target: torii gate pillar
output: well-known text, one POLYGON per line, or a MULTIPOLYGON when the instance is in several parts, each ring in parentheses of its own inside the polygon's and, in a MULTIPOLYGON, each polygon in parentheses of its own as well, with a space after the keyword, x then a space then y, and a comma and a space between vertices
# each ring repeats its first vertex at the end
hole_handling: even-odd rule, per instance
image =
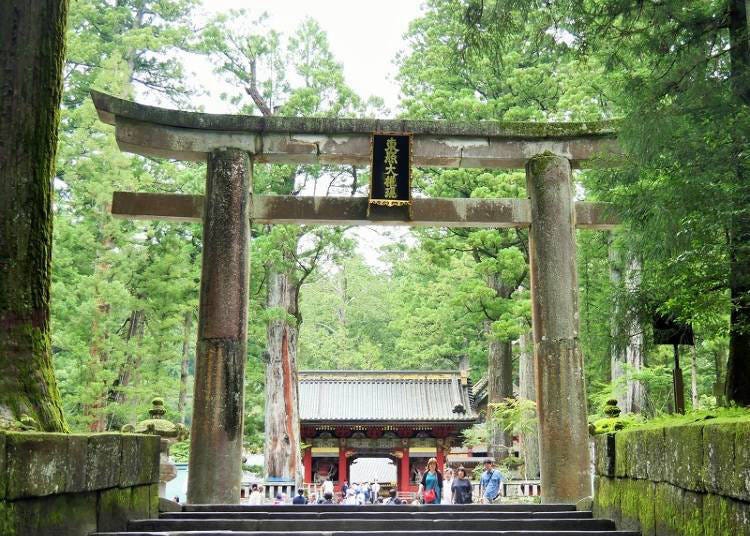
POLYGON ((199 314, 188 482, 188 502, 195 504, 239 504, 242 472, 243 408, 244 371, 246 358, 248 294, 248 262, 252 167, 250 155, 245 151, 237 149, 216 149, 208 154, 207 180, 203 214, 203 248, 199 314))
POLYGON ((543 503, 573 503, 592 494, 583 360, 578 341, 579 324, 575 229, 575 209, 571 181, 571 166, 568 159, 546 152, 530 159, 526 164, 527 190, 531 204, 530 251, 530 272, 532 299, 532 316, 539 428, 542 499, 543 503))

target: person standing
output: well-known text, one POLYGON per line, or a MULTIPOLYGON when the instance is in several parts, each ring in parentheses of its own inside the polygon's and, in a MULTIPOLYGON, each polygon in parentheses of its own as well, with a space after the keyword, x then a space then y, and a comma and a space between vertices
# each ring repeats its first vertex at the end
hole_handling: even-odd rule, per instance
POLYGON ((443 486, 443 479, 442 475, 437 469, 437 460, 434 458, 430 458, 427 463, 427 469, 423 474, 421 482, 418 491, 418 495, 422 497, 425 504, 440 504, 441 498, 441 493, 443 486))
POLYGON ((372 485, 372 503, 374 503, 378 501, 380 489, 381 487, 377 480, 375 480, 372 485))
POLYGON ((503 481, 503 477, 499 470, 494 467, 494 463, 492 459, 486 459, 484 462, 484 471, 480 478, 480 491, 483 503, 488 504, 494 501, 501 493, 501 486, 503 481))
POLYGON ((331 481, 329 477, 326 477, 322 485, 322 490, 323 494, 328 493, 329 493, 333 494, 335 490, 334 489, 334 485, 333 481, 331 481))
POLYGON ((466 471, 463 467, 459 467, 456 472, 456 476, 453 480, 451 487, 453 504, 468 504, 472 503, 472 486, 471 482, 467 477, 466 471))
POLYGON ((446 468, 444 475, 444 484, 442 490, 441 504, 453 504, 452 497, 452 485, 454 478, 454 474, 452 468, 446 468))
POLYGON ((257 484, 253 483, 251 487, 251 492, 249 496, 248 504, 253 505, 258 505, 262 504, 263 500, 262 494, 257 484))
POLYGON ((298 489, 298 494, 293 498, 292 503, 295 505, 304 505, 308 503, 308 499, 304 496, 304 491, 303 487, 298 489))

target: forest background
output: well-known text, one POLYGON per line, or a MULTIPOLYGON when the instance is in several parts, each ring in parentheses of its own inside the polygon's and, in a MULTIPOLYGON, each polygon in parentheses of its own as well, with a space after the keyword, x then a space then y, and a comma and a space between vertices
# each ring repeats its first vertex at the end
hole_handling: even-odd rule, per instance
MULTIPOLYGON (((644 6, 639 2, 544 2, 428 0, 405 36, 404 51, 397 59, 402 95, 399 117, 448 120, 575 121, 621 118, 622 142, 628 153, 617 166, 575 173, 579 198, 616 202, 623 224, 617 232, 578 231, 580 330, 592 420, 603 413, 604 402, 614 396, 626 410, 652 417, 672 410, 672 348, 654 345, 649 325, 655 311, 693 324, 697 345, 685 349, 688 407, 709 409, 727 403, 727 363, 734 348, 730 370, 747 370, 738 348, 750 284, 736 266, 749 255, 748 186, 741 179, 747 164, 747 102, 738 96, 737 60, 733 61, 731 2, 679 0, 644 6)), ((319 25, 311 18, 296 28, 270 28, 263 14, 232 12, 196 23, 194 0, 78 0, 71 2, 55 192, 52 309, 53 360, 68 423, 75 430, 106 431, 143 418, 154 396, 164 397, 169 418, 189 425, 201 252, 200 225, 113 219, 109 213, 112 191, 203 193, 205 166, 128 156, 117 149, 112 129, 99 121, 87 93, 92 87, 127 99, 148 95, 181 109, 195 109, 199 91, 186 82, 185 64, 198 56, 208 58, 225 100, 235 113, 296 116, 372 117, 384 114, 382 99, 359 97, 348 85, 319 25)), ((517 394, 524 339, 530 328, 527 234, 522 230, 416 229, 383 246, 378 261, 363 256, 355 246, 359 235, 347 228, 296 226, 253 226, 245 435, 248 450, 263 449, 265 364, 273 361, 273 324, 294 333, 299 368, 334 369, 454 369, 468 357, 473 381, 491 374, 491 401, 517 394)), ((348 167, 255 165, 254 190, 266 194, 367 195, 368 170, 348 167)), ((443 197, 525 197, 524 171, 414 169, 416 195, 443 197)))

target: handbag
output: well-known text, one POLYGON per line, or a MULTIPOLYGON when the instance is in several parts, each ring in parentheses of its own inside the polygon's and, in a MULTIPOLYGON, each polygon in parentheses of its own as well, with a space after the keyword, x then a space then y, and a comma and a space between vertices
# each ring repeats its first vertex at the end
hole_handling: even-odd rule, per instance
POLYGON ((428 503, 433 503, 436 499, 436 493, 434 489, 430 489, 425 491, 423 496, 425 503, 430 504, 428 503))

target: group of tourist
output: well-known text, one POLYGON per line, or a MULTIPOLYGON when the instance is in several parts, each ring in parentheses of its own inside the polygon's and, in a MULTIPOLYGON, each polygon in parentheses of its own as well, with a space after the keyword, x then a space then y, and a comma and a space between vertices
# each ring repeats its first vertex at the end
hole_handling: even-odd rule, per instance
MULTIPOLYGON (((436 458, 430 458, 427 463, 427 467, 422 476, 415 499, 411 504, 469 504, 473 502, 472 491, 472 482, 463 466, 456 469, 446 468, 444 474, 439 472, 436 458)), ((352 505, 375 504, 404 504, 408 502, 398 497, 396 489, 390 489, 388 497, 380 497, 381 486, 377 481, 349 484, 345 480, 341 489, 342 494, 340 502, 336 501, 333 482, 327 478, 321 486, 320 492, 305 496, 304 488, 299 488, 291 502, 298 505, 313 504, 339 504, 352 505)), ((487 458, 484 462, 484 469, 480 477, 480 499, 482 503, 491 503, 501 495, 503 478, 502 473, 495 468, 492 460, 487 458)), ((256 484, 252 484, 248 504, 263 504, 263 490, 256 484)), ((273 504, 285 504, 289 501, 286 494, 279 493, 273 500, 273 504)))
MULTIPOLYGON (((439 471, 436 458, 429 458, 427 465, 427 469, 422 475, 417 495, 424 504, 467 504, 472 503, 472 483, 463 467, 459 467, 455 472, 451 468, 447 468, 444 475, 439 471)), ((488 458, 484 463, 484 470, 480 478, 480 495, 482 503, 491 503, 500 495, 503 476, 494 466, 494 462, 488 458)))

